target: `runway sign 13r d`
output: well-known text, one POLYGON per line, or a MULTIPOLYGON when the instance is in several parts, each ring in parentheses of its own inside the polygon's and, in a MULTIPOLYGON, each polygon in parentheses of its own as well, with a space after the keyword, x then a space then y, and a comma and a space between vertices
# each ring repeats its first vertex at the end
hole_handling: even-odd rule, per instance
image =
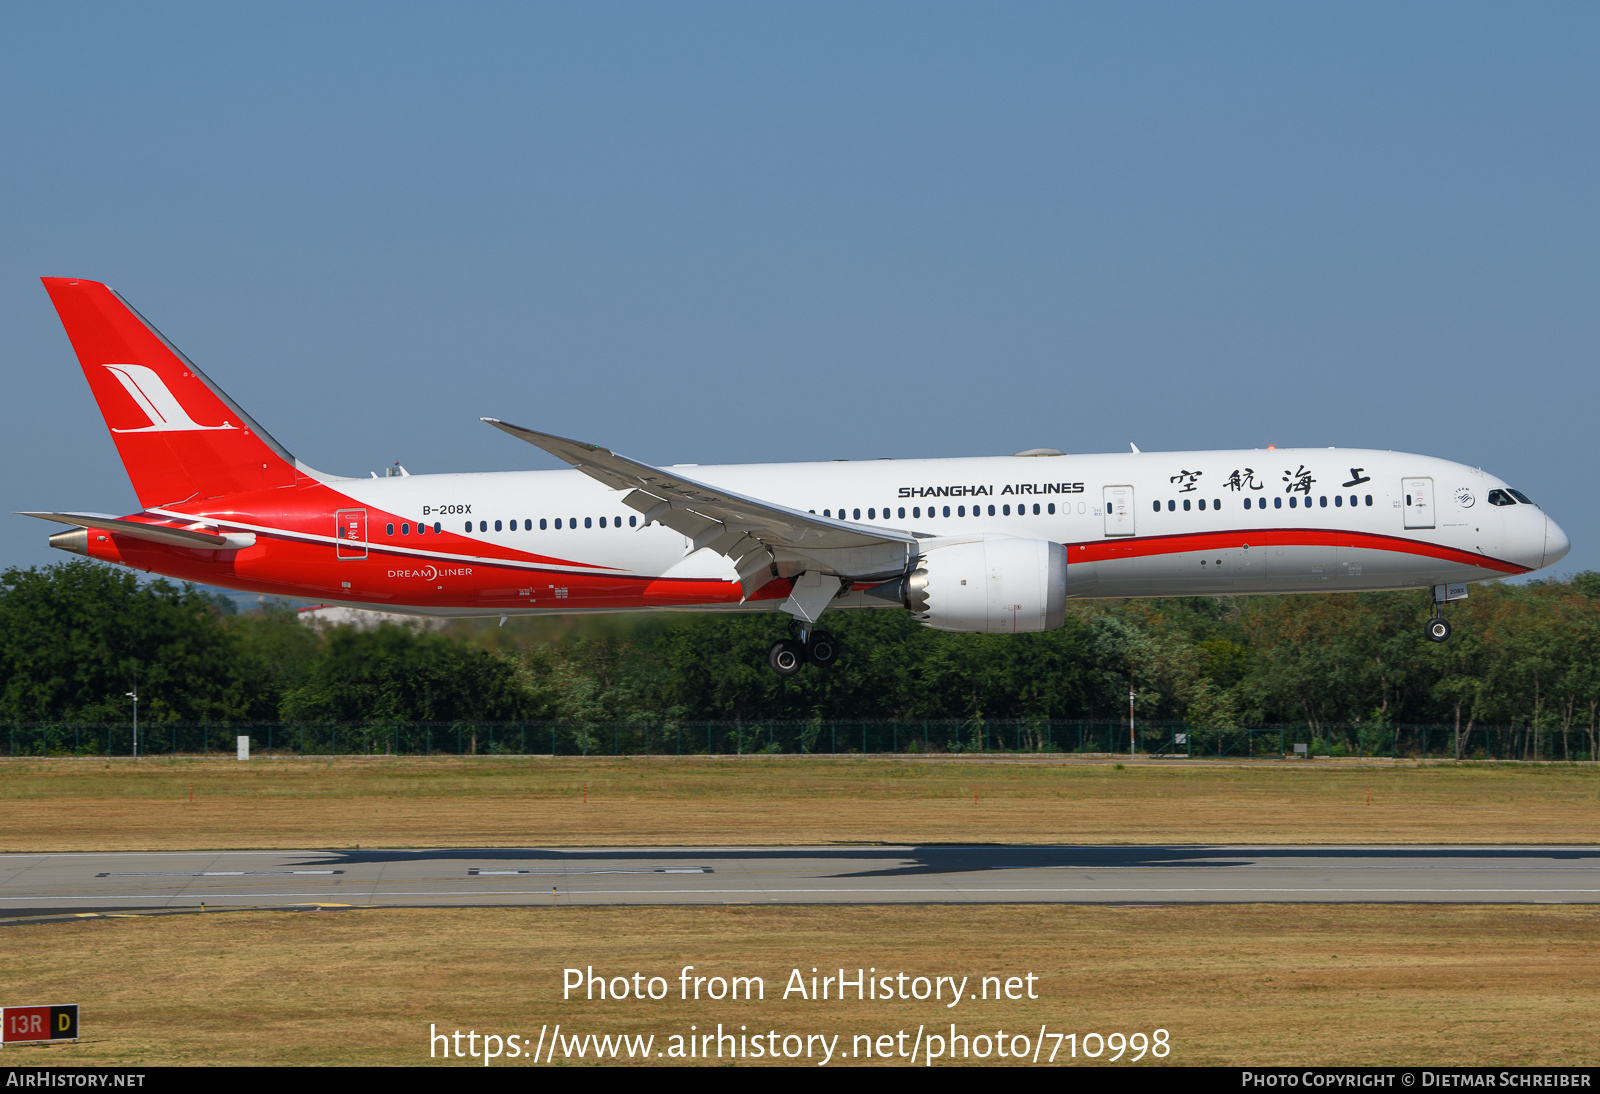
POLYGON ((79 1005, 67 1005, 12 1007, 0 1008, 0 1042, 9 1043, 78 1038, 79 1005))

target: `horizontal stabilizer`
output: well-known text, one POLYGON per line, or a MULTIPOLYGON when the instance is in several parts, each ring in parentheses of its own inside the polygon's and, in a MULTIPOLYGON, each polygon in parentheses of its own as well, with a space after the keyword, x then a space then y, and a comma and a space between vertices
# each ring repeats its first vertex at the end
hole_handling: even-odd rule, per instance
POLYGON ((174 546, 206 549, 235 548, 246 546, 254 541, 253 533, 225 535, 153 525, 105 514, 59 512, 19 512, 14 515, 23 515, 86 528, 94 528, 174 546))

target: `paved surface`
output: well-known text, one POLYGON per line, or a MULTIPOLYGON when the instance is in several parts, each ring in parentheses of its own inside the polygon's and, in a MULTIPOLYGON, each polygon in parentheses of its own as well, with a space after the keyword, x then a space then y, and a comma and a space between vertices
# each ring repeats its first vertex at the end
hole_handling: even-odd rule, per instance
POLYGON ((0 920, 49 915, 238 907, 330 904, 397 907, 583 904, 910 903, 1516 902, 1600 903, 1600 847, 952 847, 836 846, 784 848, 447 849, 443 850, 104 853, 0 855, 0 920))

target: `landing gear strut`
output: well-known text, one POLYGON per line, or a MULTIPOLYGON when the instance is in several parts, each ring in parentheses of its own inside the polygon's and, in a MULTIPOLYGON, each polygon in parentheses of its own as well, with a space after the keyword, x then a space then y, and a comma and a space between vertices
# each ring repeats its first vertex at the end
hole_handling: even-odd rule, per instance
POLYGON ((1433 587, 1433 612, 1426 625, 1425 632, 1427 638, 1434 643, 1442 643, 1448 640, 1452 632, 1451 626, 1442 616, 1442 605, 1453 599, 1464 599, 1467 594, 1466 584, 1459 584, 1455 586, 1441 585, 1433 587))

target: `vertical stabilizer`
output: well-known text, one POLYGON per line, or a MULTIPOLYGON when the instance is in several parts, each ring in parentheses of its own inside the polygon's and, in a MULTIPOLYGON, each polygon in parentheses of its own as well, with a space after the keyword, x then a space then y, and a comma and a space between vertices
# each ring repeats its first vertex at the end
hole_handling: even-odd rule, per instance
POLYGON ((220 389, 106 285, 81 279, 43 278, 142 506, 146 508, 296 484, 296 461, 220 389))

